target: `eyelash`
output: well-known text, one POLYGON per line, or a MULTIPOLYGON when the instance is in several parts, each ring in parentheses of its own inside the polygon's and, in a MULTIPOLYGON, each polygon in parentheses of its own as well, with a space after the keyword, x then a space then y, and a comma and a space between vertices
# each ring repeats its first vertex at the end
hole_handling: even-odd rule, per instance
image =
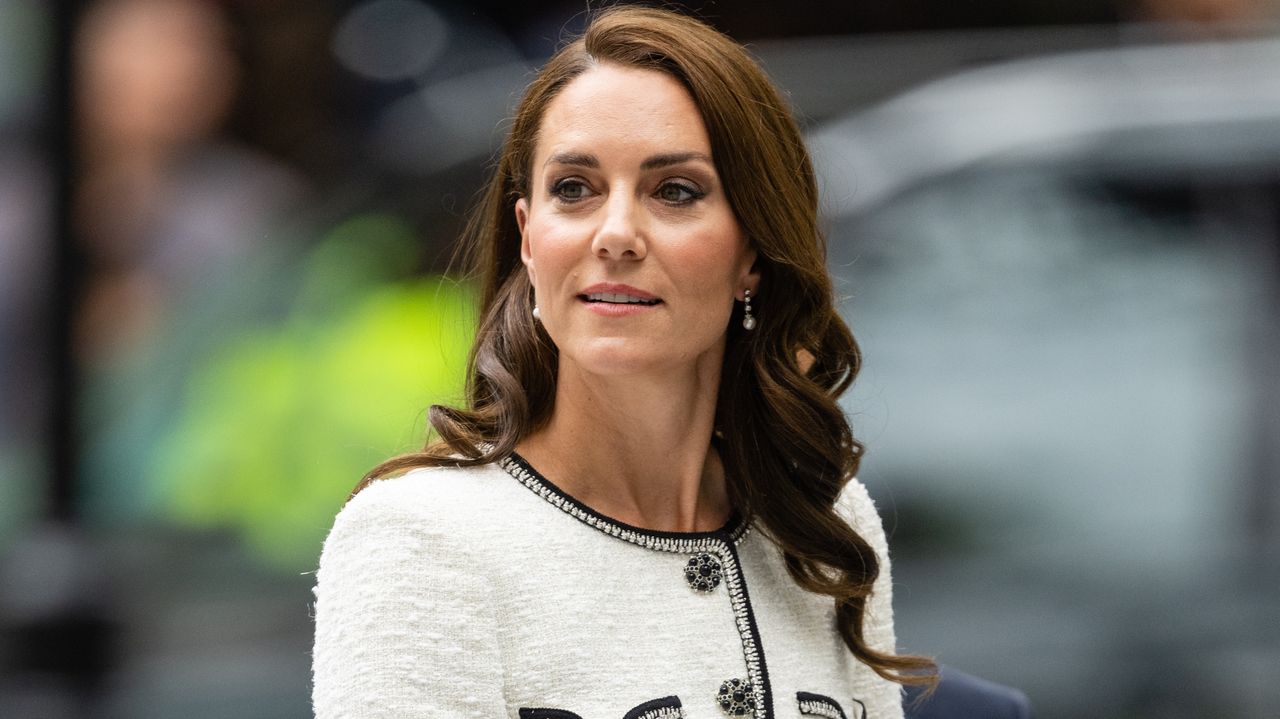
POLYGON ((674 188, 684 193, 688 196, 686 199, 678 200, 672 200, 662 199, 662 201, 674 206, 682 206, 690 204, 705 197, 706 193, 689 184, 672 181, 668 181, 660 185, 656 194, 661 195, 663 191, 669 188, 674 188))
MULTIPOLYGON (((675 181, 665 181, 659 186, 655 195, 661 201, 670 206, 678 207, 691 204, 705 197, 706 193, 689 184, 675 181), (662 193, 669 188, 674 188, 688 197, 677 200, 669 200, 662 197, 662 193)), ((571 204, 581 201, 585 197, 567 197, 565 193, 566 188, 580 188, 587 189, 587 183, 577 178, 571 177, 555 181, 550 189, 550 194, 561 202, 571 204)))
POLYGON ((572 198, 565 196, 564 191, 566 187, 587 188, 586 183, 579 179, 575 178, 565 178, 555 181, 550 190, 550 194, 557 199, 563 202, 570 203, 575 203, 585 198, 580 197, 572 198))

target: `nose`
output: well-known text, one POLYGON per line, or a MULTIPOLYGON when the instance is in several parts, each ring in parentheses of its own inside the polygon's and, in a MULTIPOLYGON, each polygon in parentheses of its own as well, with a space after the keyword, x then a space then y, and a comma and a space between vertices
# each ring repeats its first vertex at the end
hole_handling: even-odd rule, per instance
POLYGON ((643 259, 647 253, 642 228, 642 208, 639 202, 627 193, 618 193, 611 196, 602 210, 603 214, 602 221, 592 240, 592 251, 597 257, 610 259, 631 260, 643 259))

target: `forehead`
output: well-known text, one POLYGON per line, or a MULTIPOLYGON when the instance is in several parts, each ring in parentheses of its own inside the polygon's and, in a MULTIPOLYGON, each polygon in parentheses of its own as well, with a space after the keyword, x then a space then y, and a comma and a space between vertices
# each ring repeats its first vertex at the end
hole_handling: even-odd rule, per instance
POLYGON ((549 154, 568 151, 575 152, 641 154, 652 152, 698 152, 710 156, 710 142, 701 114, 687 90, 677 79, 663 72, 602 63, 572 80, 549 104, 541 121, 535 155, 535 167, 539 167, 549 154))

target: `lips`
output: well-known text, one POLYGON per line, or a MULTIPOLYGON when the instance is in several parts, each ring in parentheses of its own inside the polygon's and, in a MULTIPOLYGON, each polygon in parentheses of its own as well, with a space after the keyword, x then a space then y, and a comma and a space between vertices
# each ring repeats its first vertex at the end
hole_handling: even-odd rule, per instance
POLYGON ((602 303, 626 305, 637 305, 652 306, 660 303, 661 299, 652 294, 631 286, 607 283, 600 283, 586 288, 578 295, 579 299, 583 300, 589 303, 602 303))
POLYGON ((590 293, 584 296, 588 302, 605 302, 619 304, 644 304, 648 305, 657 304, 660 300, 649 300, 633 295, 622 293, 590 293))

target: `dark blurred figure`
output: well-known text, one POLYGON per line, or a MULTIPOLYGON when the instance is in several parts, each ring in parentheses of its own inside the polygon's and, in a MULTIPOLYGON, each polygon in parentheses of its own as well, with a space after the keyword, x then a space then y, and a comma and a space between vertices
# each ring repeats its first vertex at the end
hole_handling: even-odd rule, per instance
POLYGON ((77 93, 82 166, 74 218, 89 266, 77 330, 78 351, 84 364, 122 359, 157 332, 174 304, 202 280, 263 240, 273 219, 299 195, 301 180, 278 164, 218 135, 234 104, 240 72, 233 30, 221 4, 205 0, 105 0, 88 9, 76 37, 77 93))
MULTIPOLYGON (((227 5, 209 0, 104 0, 86 5, 71 40, 75 154, 72 228, 82 260, 83 291, 75 315, 74 351, 87 388, 110 383, 117 370, 135 364, 172 337, 177 315, 201 287, 223 275, 268 238, 269 230, 302 195, 303 182, 297 174, 222 135, 235 101, 243 67, 227 5)), ((128 630, 127 608, 114 604, 109 555, 87 526, 51 523, 26 530, 0 558, 0 716, 99 717, 112 670, 118 668, 119 632, 128 630)), ((100 405, 86 426, 89 432, 128 410, 100 405)), ((123 489, 137 477, 119 476, 109 481, 123 489)))

